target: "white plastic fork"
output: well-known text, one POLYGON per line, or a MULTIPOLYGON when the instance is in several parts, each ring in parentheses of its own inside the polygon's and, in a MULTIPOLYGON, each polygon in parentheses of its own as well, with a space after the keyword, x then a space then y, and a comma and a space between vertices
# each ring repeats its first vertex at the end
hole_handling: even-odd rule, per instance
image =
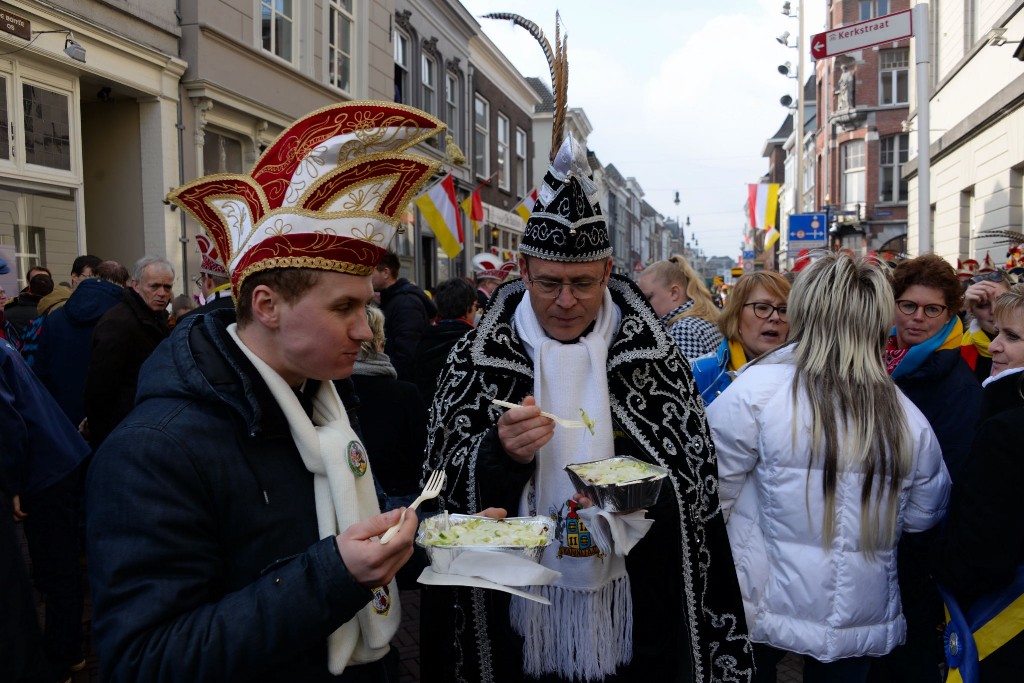
POLYGON ((422 502, 437 497, 443 489, 446 482, 446 476, 444 470, 435 470, 429 478, 421 494, 412 503, 412 504, 403 510, 399 521, 387 530, 380 540, 380 544, 387 544, 398 531, 404 522, 408 510, 415 510, 422 502))
MULTIPOLYGON (((563 427, 572 429, 579 428, 583 428, 586 426, 584 422, 576 420, 571 420, 562 418, 551 413, 542 411, 541 415, 553 420, 557 424, 563 427)), ((522 407, 521 405, 497 399, 492 399, 492 404, 508 408, 515 408, 522 407)))

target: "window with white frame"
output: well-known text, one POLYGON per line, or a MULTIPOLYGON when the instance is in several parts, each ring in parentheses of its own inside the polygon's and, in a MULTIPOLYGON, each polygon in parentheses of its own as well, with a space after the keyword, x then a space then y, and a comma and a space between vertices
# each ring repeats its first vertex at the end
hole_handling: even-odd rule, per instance
POLYGON ((476 176, 484 178, 489 177, 489 102, 477 94, 474 99, 474 128, 473 151, 473 169, 476 176))
POLYGON ((516 154, 516 193, 518 197, 522 198, 526 196, 528 190, 527 185, 527 135, 525 131, 517 127, 516 132, 515 148, 516 154))
POLYGON ((860 0, 859 5, 859 20, 862 21, 872 19, 876 17, 883 16, 889 13, 889 0, 860 0))
POLYGON ((354 18, 353 0, 329 0, 328 41, 328 75, 330 84, 346 92, 350 92, 352 88, 354 18))
POLYGON ((293 62, 293 36, 295 21, 294 10, 292 0, 260 0, 260 11, 262 34, 262 45, 263 49, 288 62, 293 62))
POLYGON ((436 112, 436 63, 434 59, 425 54, 421 56, 421 78, 422 94, 421 109, 433 116, 436 112))
POLYGON ((844 205, 848 207, 858 203, 863 203, 865 199, 865 178, 866 174, 865 161, 865 140, 854 140, 841 145, 841 171, 842 175, 841 200, 844 205))
POLYGON ((448 72, 445 77, 445 121, 448 126, 448 130, 456 144, 461 144, 459 120, 458 96, 459 86, 458 78, 455 74, 448 72))
POLYGON ((409 92, 410 52, 410 42, 408 36, 396 29, 393 36, 394 43, 394 101, 398 103, 404 103, 408 104, 409 92))
POLYGON ((0 72, 0 196, 0 244, 13 245, 15 262, 10 264, 12 270, 24 275, 31 266, 46 264, 52 268, 69 267, 79 235, 78 222, 81 195, 74 187, 81 184, 80 145, 71 132, 79 128, 79 104, 75 82, 49 73, 39 72, 18 62, 5 64, 6 69, 0 72))
POLYGON ((904 48, 880 50, 879 82, 879 104, 892 106, 909 104, 909 48, 904 48))
POLYGON ((497 120, 497 175, 499 189, 508 190, 510 186, 510 162, 509 158, 510 148, 510 128, 509 119, 504 115, 499 113, 497 120))
POLYGON ((71 155, 69 97, 67 93, 58 92, 37 84, 22 82, 24 144, 26 163, 65 171, 71 171, 71 155))
POLYGON ((907 182, 901 178, 900 166, 908 161, 909 134, 902 134, 880 138, 880 151, 879 202, 906 202, 908 197, 907 182))

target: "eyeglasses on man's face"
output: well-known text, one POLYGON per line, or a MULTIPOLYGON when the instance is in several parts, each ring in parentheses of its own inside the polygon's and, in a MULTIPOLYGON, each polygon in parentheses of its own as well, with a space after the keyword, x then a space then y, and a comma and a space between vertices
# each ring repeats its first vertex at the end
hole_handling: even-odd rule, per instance
POLYGON ((744 307, 752 307, 755 317, 762 319, 769 319, 774 312, 777 312, 780 320, 784 322, 787 320, 787 305, 777 306, 762 302, 753 302, 744 304, 744 307))
POLYGON ((547 299, 556 299, 560 296, 562 289, 567 287, 574 298, 578 300, 585 300, 590 299, 600 294, 604 279, 594 280, 579 280, 566 283, 559 281, 529 277, 529 281, 538 295, 547 299))
POLYGON ((915 314, 919 308, 923 309, 925 315, 929 318, 937 318, 947 310, 947 306, 935 304, 929 304, 922 306, 910 300, 897 300, 896 304, 898 308, 904 315, 911 316, 915 314))

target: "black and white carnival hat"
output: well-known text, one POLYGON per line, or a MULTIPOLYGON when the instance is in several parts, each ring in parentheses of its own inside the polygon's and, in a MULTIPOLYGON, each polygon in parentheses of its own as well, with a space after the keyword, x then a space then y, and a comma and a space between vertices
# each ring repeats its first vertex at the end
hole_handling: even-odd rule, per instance
POLYGON ((598 202, 598 187, 591 177, 585 149, 569 134, 560 146, 538 191, 538 198, 527 224, 519 248, 520 254, 551 261, 572 262, 588 262, 606 259, 613 253, 607 226, 598 202))

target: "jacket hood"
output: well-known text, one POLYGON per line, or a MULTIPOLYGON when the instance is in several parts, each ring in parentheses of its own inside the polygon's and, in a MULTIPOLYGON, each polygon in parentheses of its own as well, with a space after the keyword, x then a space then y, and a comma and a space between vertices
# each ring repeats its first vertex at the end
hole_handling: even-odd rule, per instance
MULTIPOLYGON (((227 327, 235 321, 235 309, 222 309, 203 314, 190 316, 174 329, 170 337, 161 342, 143 365, 140 372, 136 398, 137 405, 148 399, 200 400, 228 404, 244 421, 250 434, 261 431, 263 415, 261 405, 276 405, 271 398, 260 396, 249 378, 258 374, 228 334, 227 327)), ((264 386, 263 392, 269 394, 264 386)))
POLYGON ((399 295, 413 295, 420 299, 423 303, 429 319, 437 316, 437 309, 432 299, 420 288, 404 278, 400 278, 391 286, 381 292, 382 305, 387 301, 399 295))
POLYGON ((122 299, 122 287, 107 281, 96 279, 88 279, 82 281, 64 304, 63 309, 70 323, 77 326, 91 325, 96 323, 103 314, 122 299))

